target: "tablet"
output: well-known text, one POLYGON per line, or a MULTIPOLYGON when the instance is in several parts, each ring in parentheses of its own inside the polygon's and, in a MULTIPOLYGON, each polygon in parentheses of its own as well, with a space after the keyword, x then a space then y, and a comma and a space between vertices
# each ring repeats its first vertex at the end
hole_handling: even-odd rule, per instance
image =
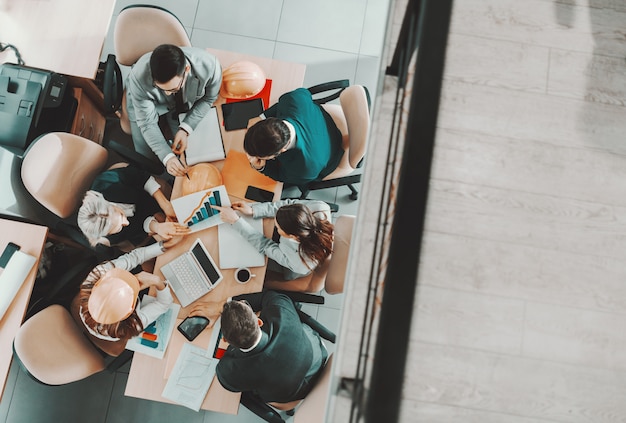
POLYGON ((249 119, 256 117, 262 114, 264 110, 262 99, 256 97, 255 99, 240 101, 229 103, 225 103, 221 105, 223 114, 224 126, 227 131, 242 129, 248 128, 247 127, 249 119))

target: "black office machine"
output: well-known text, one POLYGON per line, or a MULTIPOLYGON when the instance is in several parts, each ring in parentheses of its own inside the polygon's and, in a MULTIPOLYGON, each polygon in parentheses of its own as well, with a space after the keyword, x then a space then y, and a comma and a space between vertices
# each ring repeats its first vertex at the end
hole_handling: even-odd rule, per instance
POLYGON ((63 75, 46 70, 34 68, 8 63, 0 64, 0 144, 17 154, 21 155, 31 142, 38 136, 44 133, 56 131, 70 132, 77 104, 68 87, 68 79, 63 75))

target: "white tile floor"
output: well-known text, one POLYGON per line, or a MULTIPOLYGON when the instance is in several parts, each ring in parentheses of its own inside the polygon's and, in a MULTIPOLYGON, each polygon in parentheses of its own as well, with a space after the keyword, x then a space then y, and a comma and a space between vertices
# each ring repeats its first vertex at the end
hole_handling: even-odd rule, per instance
MULTIPOLYGON (((165 7, 177 15, 190 34, 194 46, 224 49, 287 61, 299 62, 307 65, 304 87, 331 80, 348 78, 351 82, 367 86, 374 100, 379 79, 380 59, 390 0, 319 0, 311 3, 298 0, 231 0, 227 1, 205 0, 155 0, 142 2, 165 7)), ((14 365, 0 404, 0 421, 11 423, 85 422, 94 423, 122 423, 145 421, 153 423, 179 422, 194 423, 225 422, 259 422, 258 418, 242 406, 236 416, 207 412, 197 413, 183 407, 132 398, 123 396, 128 368, 114 374, 102 373, 80 382, 60 387, 46 387, 32 381, 14 365)), ((306 305, 304 309, 332 330, 338 331, 343 295, 328 296, 324 306, 306 305)), ((309 197, 339 203, 341 214, 357 214, 357 203, 348 200, 349 189, 343 187, 312 192, 309 197)), ((114 50, 111 29, 104 46, 103 58, 114 50)), ((118 0, 112 25, 118 12, 134 1, 118 0)))

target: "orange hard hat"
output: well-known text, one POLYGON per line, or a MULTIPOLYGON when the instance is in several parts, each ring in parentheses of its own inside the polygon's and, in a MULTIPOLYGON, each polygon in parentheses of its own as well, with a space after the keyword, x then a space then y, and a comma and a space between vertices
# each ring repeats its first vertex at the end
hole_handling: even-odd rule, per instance
POLYGON ((140 286, 138 279, 128 271, 118 268, 114 268, 107 271, 93 286, 90 297, 88 301, 88 309, 91 316, 95 321, 101 324, 110 324, 122 321, 131 315, 135 308, 140 286))
POLYGON ((220 95, 225 98, 249 98, 259 93, 264 88, 266 81, 266 77, 264 72, 259 65, 248 61, 240 61, 232 64, 223 71, 222 76, 222 82, 220 95))
POLYGON ((222 176, 219 170, 213 165, 209 163, 200 163, 189 167, 188 170, 189 179, 185 178, 181 178, 183 182, 182 185, 182 195, 187 195, 196 192, 202 191, 217 186, 222 185, 222 176))

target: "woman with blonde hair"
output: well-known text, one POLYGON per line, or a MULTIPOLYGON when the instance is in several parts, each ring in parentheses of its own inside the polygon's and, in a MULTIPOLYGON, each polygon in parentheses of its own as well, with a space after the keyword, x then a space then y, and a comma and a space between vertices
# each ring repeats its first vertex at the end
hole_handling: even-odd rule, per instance
POLYGON ((170 240, 175 237, 189 233, 189 228, 176 222, 176 218, 172 205, 162 192, 160 184, 148 173, 129 166, 105 171, 96 177, 90 190, 86 193, 78 213, 78 225, 92 246, 118 246, 128 242, 133 246, 141 246, 151 236, 158 240, 170 240))

